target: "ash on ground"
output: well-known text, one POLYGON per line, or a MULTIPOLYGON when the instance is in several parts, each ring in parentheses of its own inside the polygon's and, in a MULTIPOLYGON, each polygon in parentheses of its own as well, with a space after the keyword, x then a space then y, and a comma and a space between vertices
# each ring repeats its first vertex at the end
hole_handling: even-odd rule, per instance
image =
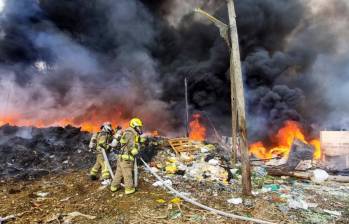
POLYGON ((40 177, 52 173, 59 173, 66 170, 73 169, 82 169, 91 166, 94 159, 94 155, 88 152, 88 145, 91 135, 87 132, 81 132, 80 128, 76 128, 71 126, 61 127, 40 128, 28 127, 20 127, 5 125, 0 128, 0 179, 30 179, 40 177))

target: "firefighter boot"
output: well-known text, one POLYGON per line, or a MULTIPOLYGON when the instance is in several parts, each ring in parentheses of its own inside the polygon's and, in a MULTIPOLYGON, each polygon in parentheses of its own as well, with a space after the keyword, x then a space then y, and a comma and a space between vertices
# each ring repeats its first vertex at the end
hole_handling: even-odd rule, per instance
POLYGON ((135 193, 136 189, 134 188, 125 188, 125 194, 127 195, 135 193))
POLYGON ((119 190, 119 187, 111 185, 110 187, 110 191, 113 192, 115 192, 119 190))

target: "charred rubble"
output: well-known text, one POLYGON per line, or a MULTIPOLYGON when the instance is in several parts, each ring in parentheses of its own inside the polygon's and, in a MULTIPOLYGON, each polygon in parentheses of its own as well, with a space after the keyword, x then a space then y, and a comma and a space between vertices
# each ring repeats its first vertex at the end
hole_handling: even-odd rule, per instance
POLYGON ((20 127, 5 125, 0 128, 0 179, 30 179, 40 177, 52 173, 62 172, 66 170, 70 170, 86 168, 90 166, 94 159, 93 154, 88 152, 88 144, 90 137, 90 133, 80 131, 80 128, 76 128, 71 126, 61 127, 40 128, 28 127, 20 127))

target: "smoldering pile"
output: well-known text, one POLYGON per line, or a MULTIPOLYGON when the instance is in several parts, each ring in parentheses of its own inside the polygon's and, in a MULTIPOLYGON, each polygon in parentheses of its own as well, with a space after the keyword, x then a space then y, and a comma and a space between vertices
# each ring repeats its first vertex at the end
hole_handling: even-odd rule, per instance
POLYGON ((0 179, 30 179, 35 178, 52 173, 58 173, 67 170, 86 168, 90 166, 94 159, 93 154, 88 152, 88 143, 90 138, 90 134, 86 132, 81 132, 79 128, 68 126, 64 128, 60 127, 54 127, 41 129, 29 127, 20 127, 5 125, 0 128, 0 179))

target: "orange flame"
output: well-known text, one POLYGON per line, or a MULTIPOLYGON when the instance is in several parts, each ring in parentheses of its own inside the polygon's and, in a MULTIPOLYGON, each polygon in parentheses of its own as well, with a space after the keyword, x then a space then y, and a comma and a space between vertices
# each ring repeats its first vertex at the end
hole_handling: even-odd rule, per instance
POLYGON ((151 136, 154 137, 159 137, 160 135, 159 131, 155 130, 151 132, 151 136))
MULTIPOLYGON (((102 123, 109 120, 101 118, 95 119, 91 118, 84 117, 79 120, 66 118, 58 120, 42 119, 38 119, 24 118, 17 114, 13 114, 10 116, 0 116, 0 126, 7 124, 11 125, 20 126, 31 126, 39 128, 42 128, 55 126, 64 127, 70 125, 76 127, 80 127, 82 131, 93 132, 99 131, 102 123)), ((122 119, 118 116, 110 116, 111 117, 110 121, 115 128, 117 124, 125 128, 128 126, 128 119, 122 119)))
POLYGON ((196 114, 193 114, 191 122, 189 124, 189 128, 190 130, 189 135, 189 139, 197 141, 204 141, 206 138, 206 127, 201 124, 200 122, 201 116, 199 113, 194 113, 196 114))
POLYGON ((302 141, 307 144, 313 145, 315 149, 314 154, 314 159, 320 159, 321 155, 320 142, 317 138, 309 141, 307 141, 304 135, 299 123, 294 121, 286 121, 283 127, 278 131, 276 135, 271 138, 272 144, 273 142, 274 147, 267 148, 261 141, 251 144, 249 148, 250 153, 261 159, 269 159, 278 156, 288 156, 289 152, 290 152, 293 141, 296 138, 302 141))

